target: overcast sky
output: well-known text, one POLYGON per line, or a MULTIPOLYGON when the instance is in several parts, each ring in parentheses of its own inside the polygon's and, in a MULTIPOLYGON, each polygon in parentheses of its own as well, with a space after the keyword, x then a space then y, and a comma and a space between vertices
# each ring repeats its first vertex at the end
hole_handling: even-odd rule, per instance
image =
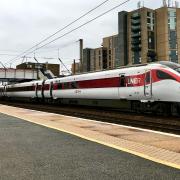
MULTIPOLYGON (((14 56, 6 56, 1 54, 18 54, 26 50, 64 26, 105 0, 33 0, 0 0, 0 60, 4 63, 9 61, 14 56)), ((70 64, 73 59, 78 59, 79 53, 78 44, 76 41, 82 37, 84 40, 84 47, 88 47, 95 48, 101 45, 102 38, 110 35, 117 34, 117 19, 118 21, 117 12, 124 10, 129 11, 137 8, 137 4, 138 0, 130 0, 132 1, 124 5, 76 31, 61 39, 36 52, 36 57, 57 57, 58 53, 57 49, 60 48, 60 56, 66 64, 70 64)), ((102 13, 116 5, 120 4, 124 0, 108 0, 110 1, 77 23, 57 35, 59 36, 81 24, 102 13)), ((151 8, 157 8, 162 6, 162 0, 144 0, 144 6, 151 8)), ((20 63, 23 59, 19 59, 13 62, 13 65, 20 63)), ((58 63, 58 60, 48 60, 49 62, 58 63)), ((47 59, 41 59, 41 63, 47 61, 47 59)))

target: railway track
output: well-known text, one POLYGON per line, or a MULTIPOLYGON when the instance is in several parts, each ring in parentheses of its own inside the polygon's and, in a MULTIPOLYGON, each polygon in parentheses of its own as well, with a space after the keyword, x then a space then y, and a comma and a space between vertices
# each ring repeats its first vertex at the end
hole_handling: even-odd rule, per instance
POLYGON ((51 105, 47 104, 45 105, 41 103, 27 103, 19 102, 17 103, 4 101, 0 101, 0 104, 30 109, 54 113, 66 115, 83 118, 89 119, 106 122, 119 124, 136 127, 144 128, 152 130, 156 130, 164 132, 172 133, 180 135, 180 118, 172 117, 166 117, 158 116, 146 115, 148 114, 143 115, 132 113, 128 113, 120 112, 116 110, 112 110, 99 108, 76 106, 51 104, 51 105))

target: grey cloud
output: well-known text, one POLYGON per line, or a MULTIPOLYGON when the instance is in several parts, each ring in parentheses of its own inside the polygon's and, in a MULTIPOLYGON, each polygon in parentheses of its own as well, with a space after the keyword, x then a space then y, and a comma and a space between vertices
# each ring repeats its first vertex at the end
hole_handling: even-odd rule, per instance
MULTIPOLYGON (((10 49, 21 52, 27 49, 64 26, 98 4, 104 1, 102 0, 92 0, 88 1, 82 0, 33 0, 29 1, 21 0, 5 0, 0 2, 0 43, 0 51, 10 49)), ((123 10, 131 10, 137 8, 137 0, 132 0, 129 4, 122 7, 116 10, 80 29, 74 32, 52 44, 46 47, 50 49, 66 46, 64 45, 77 40, 80 38, 84 38, 84 46, 92 47, 97 47, 101 45, 102 39, 103 37, 115 34, 117 33, 117 12, 123 10)), ((83 19, 78 23, 65 31, 59 34, 60 35, 88 20, 103 12, 120 3, 120 0, 110 0, 108 4, 103 6, 87 17, 83 19)), ((61 54, 62 58, 78 59, 79 53, 78 48, 78 44, 72 44, 73 45, 62 49, 61 54)), ((162 4, 161 0, 144 0, 146 6, 157 8, 162 4)), ((44 52, 44 55, 49 56, 56 56, 57 52, 48 50, 50 52, 44 52)), ((13 57, 0 57, 5 62, 13 57)), ((43 52, 37 51, 38 55, 43 55, 43 52)))

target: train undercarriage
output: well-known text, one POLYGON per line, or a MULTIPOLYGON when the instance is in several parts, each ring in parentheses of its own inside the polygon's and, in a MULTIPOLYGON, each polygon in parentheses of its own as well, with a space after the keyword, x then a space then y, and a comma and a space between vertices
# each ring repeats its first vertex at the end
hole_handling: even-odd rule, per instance
POLYGON ((32 98, 34 99, 28 98, 30 99, 24 98, 18 98, 7 97, 2 99, 12 101, 27 101, 36 103, 38 102, 42 103, 55 104, 75 105, 97 107, 101 107, 109 109, 114 109, 126 112, 134 112, 140 114, 150 114, 154 115, 171 116, 176 116, 180 117, 180 103, 162 102, 146 102, 146 103, 138 101, 118 100, 112 100, 92 99, 67 99, 69 98, 63 99, 58 98, 56 99, 46 98, 42 99, 32 98))

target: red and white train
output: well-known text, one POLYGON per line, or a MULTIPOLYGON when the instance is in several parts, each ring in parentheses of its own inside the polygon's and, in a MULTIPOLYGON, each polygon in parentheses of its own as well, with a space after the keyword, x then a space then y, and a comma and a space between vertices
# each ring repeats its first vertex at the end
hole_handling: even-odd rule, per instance
POLYGON ((163 62, 142 65, 98 72, 84 74, 52 79, 43 81, 41 80, 4 86, 0 88, 1 90, 1 96, 11 98, 19 98, 35 100, 52 101, 57 101, 63 103, 77 104, 98 106, 117 107, 126 110, 155 112, 160 113, 171 113, 180 114, 180 65, 175 63, 162 61, 163 62))

